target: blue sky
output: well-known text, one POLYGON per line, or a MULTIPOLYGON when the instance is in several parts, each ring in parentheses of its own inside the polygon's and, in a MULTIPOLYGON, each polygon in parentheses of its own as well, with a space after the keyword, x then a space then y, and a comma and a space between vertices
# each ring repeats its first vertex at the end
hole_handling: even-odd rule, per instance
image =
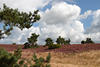
MULTIPOLYGON (((76 5, 78 5, 81 9, 81 14, 82 14, 87 11, 90 10, 94 11, 98 9, 100 9, 100 0, 76 0, 76 5)), ((86 20, 82 20, 82 21, 84 24, 84 28, 86 29, 90 27, 92 20, 93 19, 91 15, 90 18, 89 16, 86 20)))
MULTIPOLYGON (((71 2, 65 1, 70 4, 74 4, 78 5, 81 9, 81 14, 85 14, 83 13, 89 10, 95 11, 96 10, 100 9, 100 0, 73 0, 74 2, 75 3, 71 2)), ((93 19, 92 15, 91 17, 90 15, 87 19, 83 20, 80 21, 84 24, 84 28, 87 29, 90 27, 93 19)), ((39 10, 45 11, 46 9, 50 9, 51 7, 51 3, 52 3, 51 1, 48 5, 41 9, 39 10)), ((37 26, 37 23, 36 24, 37 26)))
MULTIPOLYGON (((8 0, 0 0, 0 6, 1 8, 3 3, 4 3, 8 6, 12 8, 18 8, 19 11, 26 11, 24 12, 34 11, 35 9, 39 9, 40 11, 41 17, 41 21, 40 19, 39 23, 34 23, 32 27, 29 29, 25 29, 22 31, 19 29, 15 27, 10 36, 5 39, 1 40, 0 39, 0 43, 13 43, 11 42, 21 43, 25 42, 32 32, 40 34, 39 38, 39 42, 40 44, 44 43, 44 42, 47 37, 51 37, 54 40, 56 40, 57 37, 60 36, 64 37, 66 39, 70 38, 72 41, 72 43, 80 43, 81 40, 83 40, 88 37, 92 38, 95 42, 100 42, 100 10, 100 0, 8 0), (16 34, 16 36, 13 35, 16 34), (81 8, 81 12, 80 10, 81 8), (19 34, 20 32, 20 36, 19 34)), ((0 29, 2 25, 3 24, 0 24, 0 29)))
POLYGON ((100 0, 76 0, 76 4, 82 9, 81 13, 83 13, 88 10, 95 10, 100 9, 100 0))

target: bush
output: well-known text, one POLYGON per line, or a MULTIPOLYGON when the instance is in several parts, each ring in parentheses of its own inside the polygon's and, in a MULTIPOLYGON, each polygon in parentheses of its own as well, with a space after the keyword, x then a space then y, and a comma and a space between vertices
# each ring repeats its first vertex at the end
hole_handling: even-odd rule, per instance
POLYGON ((31 47, 30 43, 26 42, 25 44, 24 42, 24 48, 26 49, 31 47))
POLYGON ((36 54, 34 53, 33 57, 33 61, 36 63, 30 67, 50 67, 50 64, 49 64, 51 57, 50 52, 45 60, 43 57, 37 58, 36 54))
POLYGON ((35 44, 33 45, 27 42, 24 44, 24 49, 31 48, 38 48, 39 47, 38 44, 35 44))
POLYGON ((92 38, 86 38, 86 41, 82 40, 81 43, 82 44, 94 43, 95 42, 90 39, 92 38))
POLYGON ((83 40, 82 39, 81 44, 85 44, 85 41, 83 40))
POLYGON ((12 43, 12 45, 16 45, 16 43, 12 43))
POLYGON ((86 42, 84 43, 95 43, 90 39, 92 38, 86 38, 86 42))
POLYGON ((0 49, 0 67, 14 67, 16 65, 17 61, 16 55, 15 57, 13 54, 9 53, 5 50, 4 49, 0 49))
POLYGON ((51 58, 51 55, 50 52, 46 58, 46 62, 49 63, 51 58))
POLYGON ((52 44, 48 46, 48 49, 53 49, 60 48, 62 46, 58 44, 52 44))
POLYGON ((50 38, 48 38, 44 41, 46 42, 45 46, 49 46, 49 45, 53 44, 53 40, 50 38))
POLYGON ((21 49, 19 48, 16 51, 14 51, 14 54, 9 53, 5 50, 4 49, 0 49, 0 67, 27 67, 27 65, 26 64, 24 64, 24 60, 19 58, 21 58, 21 49), (20 59, 20 60, 19 60, 20 59), (18 62, 19 61, 19 62, 18 62))
POLYGON ((21 54, 22 50, 19 46, 19 48, 16 48, 18 49, 14 51, 14 57, 15 55, 17 59, 20 59, 21 58, 21 54))

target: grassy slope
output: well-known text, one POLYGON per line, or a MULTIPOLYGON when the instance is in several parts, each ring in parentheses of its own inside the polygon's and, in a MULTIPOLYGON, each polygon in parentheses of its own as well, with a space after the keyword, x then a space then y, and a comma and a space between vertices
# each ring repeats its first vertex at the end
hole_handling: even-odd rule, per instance
MULTIPOLYGON (((83 48, 83 51, 78 53, 69 53, 71 54, 66 53, 62 52, 64 53, 58 52, 51 52, 51 56, 52 56, 50 64, 51 64, 51 67, 100 67, 100 44, 98 45, 91 45, 90 44, 91 48, 84 45, 80 46, 82 45, 69 46, 72 47, 73 47, 73 49, 77 50, 75 49, 80 50, 81 49, 82 50, 83 48), (90 50, 93 49, 95 49, 96 46, 96 49, 98 48, 98 50, 90 50), (88 52, 86 49, 90 49, 88 52), (85 47, 85 51, 86 50, 85 52, 84 49, 85 47)), ((32 59, 33 51, 29 50, 24 50, 22 53, 22 58, 26 59, 28 62, 29 63, 31 63, 32 59)), ((38 57, 43 56, 41 57, 46 57, 48 54, 48 52, 41 52, 37 53, 38 57)), ((15 50, 15 46, 8 46, 4 46, 8 49, 13 49, 13 47, 14 47, 15 50)), ((63 46, 61 49, 61 50, 64 49, 68 50, 70 48, 68 47, 64 48, 63 46)), ((39 51, 43 50, 41 49, 43 48, 40 49, 39 47, 39 51)), ((35 48, 34 50, 36 50, 35 48)))
MULTIPOLYGON (((94 50, 96 51, 91 51, 79 53, 73 53, 69 54, 61 53, 57 53, 51 52, 51 56, 52 56, 50 64, 51 64, 51 67, 100 67, 100 50, 94 50)), ((26 52, 28 53, 24 52, 23 51, 23 55, 22 58, 26 58, 30 63, 33 53, 31 52, 26 52)), ((43 56, 41 57, 46 57, 48 54, 48 52, 44 52, 40 53, 37 53, 38 57, 43 56)))

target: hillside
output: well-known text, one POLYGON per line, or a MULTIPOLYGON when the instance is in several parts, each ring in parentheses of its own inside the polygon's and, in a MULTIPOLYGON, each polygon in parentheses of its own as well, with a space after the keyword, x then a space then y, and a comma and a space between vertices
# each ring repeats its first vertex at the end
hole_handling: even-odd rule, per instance
MULTIPOLYGON (((62 45, 62 47, 57 49, 49 50, 48 51, 47 47, 40 46, 39 48, 31 49, 23 49, 22 53, 22 57, 21 58, 26 60, 28 61, 27 65, 28 64, 32 63, 33 65, 32 59, 33 53, 36 52, 37 56, 39 57, 43 57, 45 58, 48 54, 50 51, 51 55, 52 58, 51 59, 50 65, 51 63, 51 67, 100 67, 100 44, 83 44, 85 45, 81 44, 83 45, 78 44, 74 44, 72 45, 62 45)), ((11 44, 5 45, 7 44, 1 44, 0 47, 2 47, 9 51, 9 52, 13 53, 13 49, 14 50, 19 47, 19 46, 23 48, 23 46, 21 45, 9 45, 11 44)))
POLYGON ((39 46, 39 48, 35 48, 33 49, 31 48, 27 49, 23 49, 24 46, 22 45, 18 45, 4 44, 0 44, 0 47, 2 47, 6 49, 8 51, 12 51, 18 48, 19 46, 22 47, 23 51, 27 51, 38 52, 51 52, 51 51, 55 52, 59 52, 70 53, 74 53, 86 51, 93 50, 100 50, 100 44, 78 44, 66 45, 62 45, 61 48, 49 50, 48 47, 39 46))

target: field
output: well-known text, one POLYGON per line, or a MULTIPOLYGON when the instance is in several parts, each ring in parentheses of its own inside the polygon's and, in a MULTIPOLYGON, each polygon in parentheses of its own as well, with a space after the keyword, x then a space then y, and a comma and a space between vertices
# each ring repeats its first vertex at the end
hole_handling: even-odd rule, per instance
MULTIPOLYGON (((31 49, 23 49, 22 56, 22 58, 27 60, 29 62, 27 63, 32 63, 31 60, 33 59, 31 59, 34 52, 37 52, 35 53, 39 56, 37 57, 43 56, 41 57, 46 57, 50 51, 51 55, 52 58, 51 59, 50 65, 51 63, 51 67, 100 67, 100 44, 86 44, 82 45, 78 44, 73 44, 75 45, 62 45, 62 47, 57 49, 49 50, 48 51, 47 47, 40 46, 39 48, 31 49)), ((9 51, 9 52, 13 53, 13 49, 14 51, 17 47, 18 49, 18 45, 0 45, 0 47, 2 47, 9 51)), ((20 46, 23 48, 23 46, 19 45, 20 46)))

